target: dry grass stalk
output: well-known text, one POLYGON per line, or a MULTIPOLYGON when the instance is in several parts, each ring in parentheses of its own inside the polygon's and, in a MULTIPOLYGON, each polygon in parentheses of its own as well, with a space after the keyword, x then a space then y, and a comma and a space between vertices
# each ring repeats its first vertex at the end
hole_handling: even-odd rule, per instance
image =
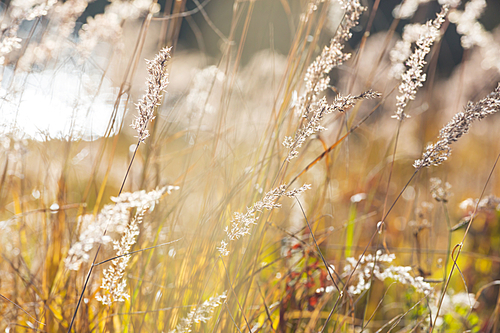
POLYGON ((419 88, 422 87, 426 79, 426 74, 422 71, 426 63, 425 58, 433 44, 440 35, 440 28, 444 21, 450 7, 445 5, 435 19, 426 23, 424 31, 416 42, 416 48, 413 54, 406 60, 407 71, 401 75, 402 81, 398 88, 401 95, 397 96, 397 109, 396 114, 392 117, 401 120, 409 116, 405 113, 405 109, 410 101, 415 99, 416 94, 419 88))
POLYGON ((120 241, 114 241, 113 247, 116 251, 116 256, 120 258, 112 260, 111 265, 103 271, 103 278, 101 286, 102 291, 96 296, 96 299, 105 305, 111 305, 115 302, 122 302, 130 298, 130 296, 126 291, 126 279, 124 278, 125 272, 130 256, 125 255, 131 251, 132 247, 136 242, 136 239, 139 234, 139 225, 142 221, 145 214, 149 207, 143 205, 137 212, 132 220, 128 224, 120 241))
POLYGON ((147 89, 145 94, 141 100, 137 104, 138 114, 131 126, 137 131, 139 142, 143 143, 149 135, 147 128, 148 123, 155 118, 154 112, 156 107, 160 104, 163 92, 165 91, 168 85, 168 78, 167 67, 168 61, 171 57, 170 53, 172 48, 166 47, 159 52, 153 60, 148 61, 148 70, 149 76, 147 80, 147 89))
POLYGON ((431 166, 438 166, 450 156, 451 152, 451 144, 468 132, 473 122, 483 119, 487 116, 495 113, 500 110, 500 83, 495 90, 483 99, 475 103, 469 102, 464 111, 456 114, 450 122, 441 129, 438 138, 441 139, 437 143, 428 145, 426 150, 423 154, 421 159, 416 160, 413 166, 418 169, 431 166))

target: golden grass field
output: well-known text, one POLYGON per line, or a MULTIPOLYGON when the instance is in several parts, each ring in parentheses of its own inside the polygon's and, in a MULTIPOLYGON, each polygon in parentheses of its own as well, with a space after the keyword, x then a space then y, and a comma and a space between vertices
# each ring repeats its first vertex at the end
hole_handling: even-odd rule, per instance
POLYGON ((3 3, 0 45, 1 74, 0 197, 0 330, 13 332, 500 332, 500 131, 500 33, 497 28, 499 8, 495 1, 461 1, 299 0, 199 1, 113 0, 107 3, 84 0, 11 0, 3 3))

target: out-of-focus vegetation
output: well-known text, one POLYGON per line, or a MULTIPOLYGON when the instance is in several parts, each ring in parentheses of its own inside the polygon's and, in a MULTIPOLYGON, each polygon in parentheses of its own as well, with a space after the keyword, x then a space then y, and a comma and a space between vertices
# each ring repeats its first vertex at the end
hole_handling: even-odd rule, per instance
POLYGON ((3 4, 0 36, 2 133, 0 139, 0 329, 10 332, 362 332, 497 332, 500 324, 500 178, 497 163, 500 152, 499 127, 500 36, 497 28, 499 8, 495 1, 379 1, 365 0, 165 1, 11 0, 3 4))

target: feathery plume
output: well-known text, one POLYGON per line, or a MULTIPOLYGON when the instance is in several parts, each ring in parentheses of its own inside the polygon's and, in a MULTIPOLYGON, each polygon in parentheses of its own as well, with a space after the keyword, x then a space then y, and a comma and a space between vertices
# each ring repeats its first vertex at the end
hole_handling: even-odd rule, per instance
POLYGON ((162 94, 166 89, 169 83, 167 69, 166 69, 168 61, 171 57, 171 47, 167 47, 160 50, 160 51, 153 60, 147 61, 149 76, 147 80, 147 89, 145 94, 142 99, 138 102, 137 107, 139 115, 136 117, 131 126, 137 130, 139 142, 143 143, 150 134, 146 128, 148 123, 154 119, 155 117, 154 113, 155 107, 159 105, 162 97, 162 94))
POLYGON ((66 267, 71 270, 79 270, 82 263, 87 262, 90 258, 89 252, 93 249, 96 244, 105 244, 111 242, 111 237, 103 234, 107 227, 108 232, 113 232, 122 233, 126 230, 127 224, 130 218, 130 211, 135 208, 140 209, 147 206, 151 212, 156 204, 165 192, 170 194, 172 190, 176 190, 180 187, 169 186, 160 189, 151 191, 147 193, 143 190, 131 193, 125 192, 119 196, 110 198, 115 204, 106 204, 96 218, 90 214, 84 215, 79 218, 80 229, 84 230, 79 236, 78 241, 73 244, 68 253, 65 263, 66 267))
POLYGON ((400 95, 396 97, 397 101, 397 109, 396 114, 392 117, 401 120, 408 117, 404 112, 405 109, 409 101, 415 99, 418 88, 422 87, 426 79, 426 75, 422 70, 426 63, 425 59, 426 55, 430 52, 430 48, 434 42, 440 35, 440 30, 441 26, 444 21, 449 9, 449 5, 444 5, 441 11, 433 21, 428 21, 425 26, 426 28, 423 34, 422 33, 416 43, 416 48, 413 54, 408 59, 406 63, 408 67, 407 71, 401 76, 402 80, 399 89, 400 95))
MULTIPOLYGON (((377 98, 382 95, 379 93, 370 90, 356 96, 349 95, 343 96, 338 94, 332 104, 328 104, 324 97, 317 101, 311 103, 309 107, 309 119, 297 132, 294 138, 286 136, 282 144, 290 150, 286 160, 289 161, 298 156, 298 147, 299 149, 310 135, 327 129, 321 126, 321 121, 325 115, 332 113, 336 111, 341 112, 345 112, 354 106, 358 100, 377 98)), ((303 118, 308 118, 305 114, 303 118)))
POLYGON ((42 16, 47 15, 48 12, 57 1, 58 0, 13 0, 10 5, 11 8, 10 13, 10 24, 2 24, 0 31, 0 65, 4 65, 6 56, 15 49, 21 48, 21 43, 22 39, 17 36, 17 33, 21 24, 25 20, 30 21, 42 16))
POLYGON ((493 195, 489 195, 488 197, 481 199, 483 200, 469 198, 460 203, 459 206, 462 210, 469 211, 473 211, 477 207, 477 211, 493 211, 495 210, 500 211, 500 198, 493 195))
MULTIPOLYGON (((304 93, 300 96, 294 106, 296 114, 300 114, 304 118, 310 119, 299 129, 294 138, 286 136, 282 144, 290 150, 286 160, 289 161, 298 155, 298 150, 309 136, 324 129, 319 123, 324 115, 332 112, 337 109, 335 105, 345 104, 345 110, 353 106, 349 104, 360 97, 347 95, 346 97, 338 96, 333 105, 328 105, 325 98, 319 98, 320 94, 328 88, 330 80, 328 74, 334 67, 339 66, 345 61, 350 58, 350 54, 341 52, 344 47, 343 43, 349 40, 352 35, 350 30, 357 25, 361 14, 367 9, 360 4, 359 0, 338 0, 343 10, 345 10, 343 22, 338 28, 335 35, 331 40, 329 45, 325 46, 321 53, 314 62, 310 64, 306 72, 305 77, 306 88, 304 93)), ((371 94, 371 91, 364 94, 371 94)))
POLYGON ((231 222, 231 229, 228 225, 224 230, 227 235, 227 239, 221 241, 221 245, 216 249, 220 252, 222 256, 226 256, 230 253, 227 248, 229 241, 236 240, 246 235, 250 234, 250 229, 252 225, 256 224, 259 217, 255 215, 264 211, 264 209, 269 210, 276 208, 280 208, 282 206, 276 201, 282 196, 293 197, 299 195, 312 187, 306 183, 302 187, 286 192, 287 184, 283 184, 266 193, 261 201, 256 202, 252 207, 247 208, 247 212, 244 214, 237 212, 233 213, 233 218, 231 222))
POLYGON ((113 246, 116 251, 116 256, 119 257, 111 261, 111 266, 107 268, 103 271, 103 278, 101 288, 103 291, 95 297, 96 299, 105 305, 112 305, 113 302, 122 302, 130 298, 129 294, 125 291, 126 285, 126 280, 124 277, 125 272, 130 256, 125 254, 129 253, 132 247, 136 242, 136 238, 139 234, 139 225, 142 221, 148 206, 142 206, 137 212, 135 216, 128 224, 124 232, 120 241, 115 241, 113 246))
POLYGON ((396 42, 394 47, 389 54, 391 63, 391 67, 388 74, 390 78, 401 79, 402 74, 406 71, 405 63, 412 53, 412 46, 428 29, 427 25, 418 23, 405 25, 403 30, 402 39, 396 42))
POLYGON ((213 86, 215 82, 223 82, 225 78, 225 74, 215 66, 210 66, 197 71, 193 79, 193 83, 186 98, 186 104, 189 111, 188 117, 190 121, 198 118, 205 113, 212 114, 216 112, 216 107, 209 103, 209 97, 213 86))
POLYGON ((455 23, 457 27, 457 32, 462 35, 461 40, 462 47, 469 49, 475 45, 484 46, 487 39, 484 38, 486 33, 483 26, 478 21, 486 7, 486 0, 472 0, 465 4, 464 11, 455 10, 451 11, 449 16, 450 22, 455 23))
POLYGON ((180 322, 175 328, 168 333, 188 333, 192 331, 192 327, 193 323, 207 322, 210 320, 215 309, 224 302, 223 300, 227 298, 227 291, 225 291, 221 294, 210 298, 211 299, 206 300, 199 306, 194 307, 188 314, 185 318, 182 318, 180 322))
POLYGON ((441 129, 438 138, 440 139, 437 143, 428 145, 424 154, 423 152, 422 158, 415 161, 413 166, 418 169, 431 166, 438 166, 450 156, 451 150, 450 145, 457 140, 463 135, 467 133, 472 123, 477 120, 480 120, 491 114, 498 112, 500 109, 500 83, 496 89, 485 98, 476 103, 469 102, 466 107, 464 112, 460 112, 455 115, 450 122, 441 129))
POLYGON ((360 5, 358 0, 338 0, 343 10, 345 10, 344 21, 339 27, 335 35, 331 40, 329 45, 324 47, 322 52, 308 68, 305 76, 306 88, 304 94, 300 97, 296 106, 296 113, 307 117, 309 105, 314 102, 317 102, 319 94, 328 88, 329 80, 328 74, 334 67, 339 66, 345 61, 349 59, 351 54, 342 52, 344 47, 343 43, 349 40, 352 35, 349 30, 357 25, 361 14, 367 9, 360 5))

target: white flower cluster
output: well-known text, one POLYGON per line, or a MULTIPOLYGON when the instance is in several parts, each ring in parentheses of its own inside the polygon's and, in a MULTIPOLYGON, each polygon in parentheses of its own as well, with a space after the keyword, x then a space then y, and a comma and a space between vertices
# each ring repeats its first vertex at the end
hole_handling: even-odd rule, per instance
POLYGON ((82 263, 90 260, 89 252, 93 249, 96 244, 104 244, 110 242, 111 238, 107 235, 106 236, 104 231, 122 233, 125 231, 130 218, 130 211, 135 208, 140 209, 147 206, 151 212, 154 208, 154 206, 165 192, 174 189, 178 189, 178 187, 164 187, 164 188, 147 192, 143 190, 132 193, 123 193, 119 196, 110 198, 115 203, 106 205, 96 217, 90 214, 85 215, 79 218, 80 229, 83 229, 79 236, 78 241, 72 245, 65 260, 66 267, 71 270, 79 270, 82 263))
POLYGON ((264 209, 271 210, 274 208, 280 208, 281 204, 277 203, 278 198, 282 196, 293 197, 297 196, 311 188, 311 186, 305 183, 302 187, 286 192, 287 185, 283 184, 272 190, 266 193, 262 200, 257 202, 251 207, 247 208, 247 212, 244 214, 237 212, 233 213, 233 218, 231 222, 231 227, 227 226, 224 230, 227 235, 227 241, 223 240, 221 241, 221 245, 217 248, 222 256, 226 256, 230 253, 227 248, 229 241, 236 240, 246 235, 250 234, 251 225, 257 224, 259 216, 255 215, 264 211, 264 209))
POLYGON ((3 65, 5 62, 5 56, 11 52, 15 49, 20 49, 21 45, 22 39, 17 37, 18 36, 13 36, 9 37, 4 37, 0 44, 0 65, 3 65))
POLYGON ((193 323, 207 322, 210 320, 215 309, 224 302, 223 300, 227 298, 227 291, 225 291, 220 295, 214 296, 209 299, 204 301, 200 306, 197 306, 191 310, 185 318, 182 318, 176 328, 170 331, 169 333, 188 333, 192 331, 192 327, 193 323))
POLYGON ((94 17, 88 17, 86 22, 82 27, 79 33, 78 45, 77 48, 81 55, 82 59, 87 59, 91 54, 93 50, 100 41, 108 42, 120 48, 121 46, 119 42, 122 36, 122 28, 120 24, 120 17, 113 13, 95 15, 94 17))
POLYGON ((364 256, 360 256, 358 260, 351 257, 345 259, 348 263, 344 268, 344 276, 351 275, 354 268, 358 264, 355 274, 357 278, 357 284, 348 287, 348 292, 352 295, 360 294, 371 287, 371 282, 372 276, 382 281, 388 278, 399 282, 403 284, 413 286, 417 291, 428 295, 432 293, 433 289, 428 283, 424 281, 423 277, 414 277, 410 274, 412 267, 398 266, 391 265, 384 268, 385 264, 391 263, 395 258, 395 254, 384 254, 379 249, 374 256, 370 254, 364 256))
POLYGON ((106 7, 105 12, 114 14, 123 20, 128 19, 133 20, 138 18, 142 15, 150 10, 154 13, 158 12, 160 8, 160 4, 153 4, 153 0, 111 0, 109 5, 106 7))
POLYGON ((449 16, 450 22, 455 23, 457 27, 457 31, 461 36, 461 43, 464 48, 469 49, 475 45, 484 46, 489 41, 484 38, 486 33, 483 26, 478 21, 478 20, 486 7, 486 0, 471 0, 465 4, 465 8, 464 11, 455 10, 451 11, 449 16))

